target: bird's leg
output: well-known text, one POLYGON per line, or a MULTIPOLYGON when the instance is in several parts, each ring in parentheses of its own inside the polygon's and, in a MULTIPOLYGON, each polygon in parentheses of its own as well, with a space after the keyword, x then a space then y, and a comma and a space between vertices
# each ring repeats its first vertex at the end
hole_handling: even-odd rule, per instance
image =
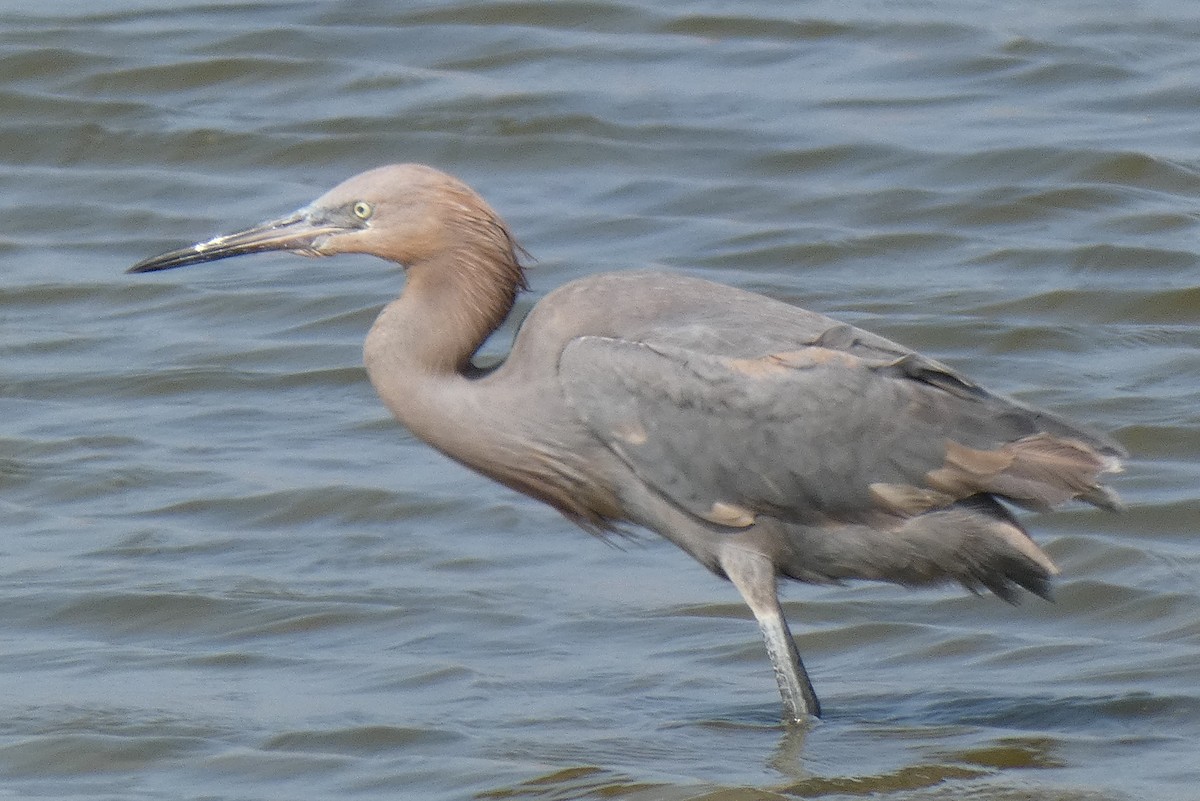
POLYGON ((778 599, 776 574, 773 563, 764 555, 730 543, 721 551, 720 564, 727 577, 733 582, 754 614, 761 630, 776 676, 784 706, 784 716, 786 722, 804 722, 808 716, 821 717, 820 704, 796 647, 778 599))
POLYGON ((821 714, 820 703, 797 649, 785 618, 780 611, 764 616, 758 616, 758 621, 776 676, 784 706, 784 718, 790 722, 804 722, 807 716, 819 718, 821 714))

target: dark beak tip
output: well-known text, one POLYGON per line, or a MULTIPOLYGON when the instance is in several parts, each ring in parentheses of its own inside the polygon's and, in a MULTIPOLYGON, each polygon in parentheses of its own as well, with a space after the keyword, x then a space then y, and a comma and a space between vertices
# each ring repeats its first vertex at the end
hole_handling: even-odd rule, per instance
POLYGON ((193 263, 196 254, 192 248, 189 248, 160 254, 140 261, 125 270, 125 274, 136 274, 160 271, 182 266, 193 263))

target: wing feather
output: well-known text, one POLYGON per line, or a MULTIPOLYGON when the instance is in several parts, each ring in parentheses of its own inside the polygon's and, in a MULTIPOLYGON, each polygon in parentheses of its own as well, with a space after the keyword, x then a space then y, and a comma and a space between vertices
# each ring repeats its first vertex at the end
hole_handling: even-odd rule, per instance
POLYGON ((695 516, 724 526, 747 526, 760 514, 802 524, 871 520, 881 514, 919 514, 979 493, 993 493, 1039 509, 1076 497, 1092 502, 1116 502, 1111 492, 1097 484, 1097 475, 1114 468, 1122 451, 1115 443, 1049 413, 992 394, 943 365, 850 325, 834 324, 804 341, 770 353, 714 353, 688 347, 678 336, 646 341, 596 336, 577 336, 562 349, 558 376, 566 398, 585 425, 649 485, 695 516))

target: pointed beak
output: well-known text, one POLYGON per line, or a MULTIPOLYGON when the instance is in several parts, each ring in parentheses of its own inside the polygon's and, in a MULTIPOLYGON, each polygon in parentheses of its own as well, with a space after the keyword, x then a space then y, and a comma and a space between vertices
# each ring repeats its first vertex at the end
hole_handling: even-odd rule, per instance
POLYGON ((220 236, 188 247, 170 251, 141 261, 129 268, 127 273, 140 273, 164 270, 218 260, 251 253, 271 251, 285 251, 309 255, 320 255, 320 247, 325 237, 353 230, 355 226, 332 220, 312 209, 302 209, 294 214, 235 233, 220 236))

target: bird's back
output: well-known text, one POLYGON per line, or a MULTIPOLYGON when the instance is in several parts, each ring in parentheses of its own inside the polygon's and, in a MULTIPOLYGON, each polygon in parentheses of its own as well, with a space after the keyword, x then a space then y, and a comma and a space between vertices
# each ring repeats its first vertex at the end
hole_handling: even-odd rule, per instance
POLYGON ((553 349, 559 385, 568 406, 592 435, 621 460, 631 475, 621 480, 640 482, 705 528, 730 535, 769 531, 781 572, 814 581, 861 576, 916 583, 953 577, 971 586, 1004 587, 985 570, 970 568, 979 578, 946 569, 969 561, 960 550, 922 568, 911 556, 914 542, 924 541, 1025 543, 1023 531, 994 497, 1041 509, 1076 497, 1103 506, 1115 505, 1115 496, 1097 481, 1101 473, 1115 469, 1123 450, 1107 438, 1051 413, 990 393, 948 367, 874 334, 769 298, 696 279, 664 273, 631 272, 602 275, 574 282, 546 297, 526 323, 539 345, 553 349))

